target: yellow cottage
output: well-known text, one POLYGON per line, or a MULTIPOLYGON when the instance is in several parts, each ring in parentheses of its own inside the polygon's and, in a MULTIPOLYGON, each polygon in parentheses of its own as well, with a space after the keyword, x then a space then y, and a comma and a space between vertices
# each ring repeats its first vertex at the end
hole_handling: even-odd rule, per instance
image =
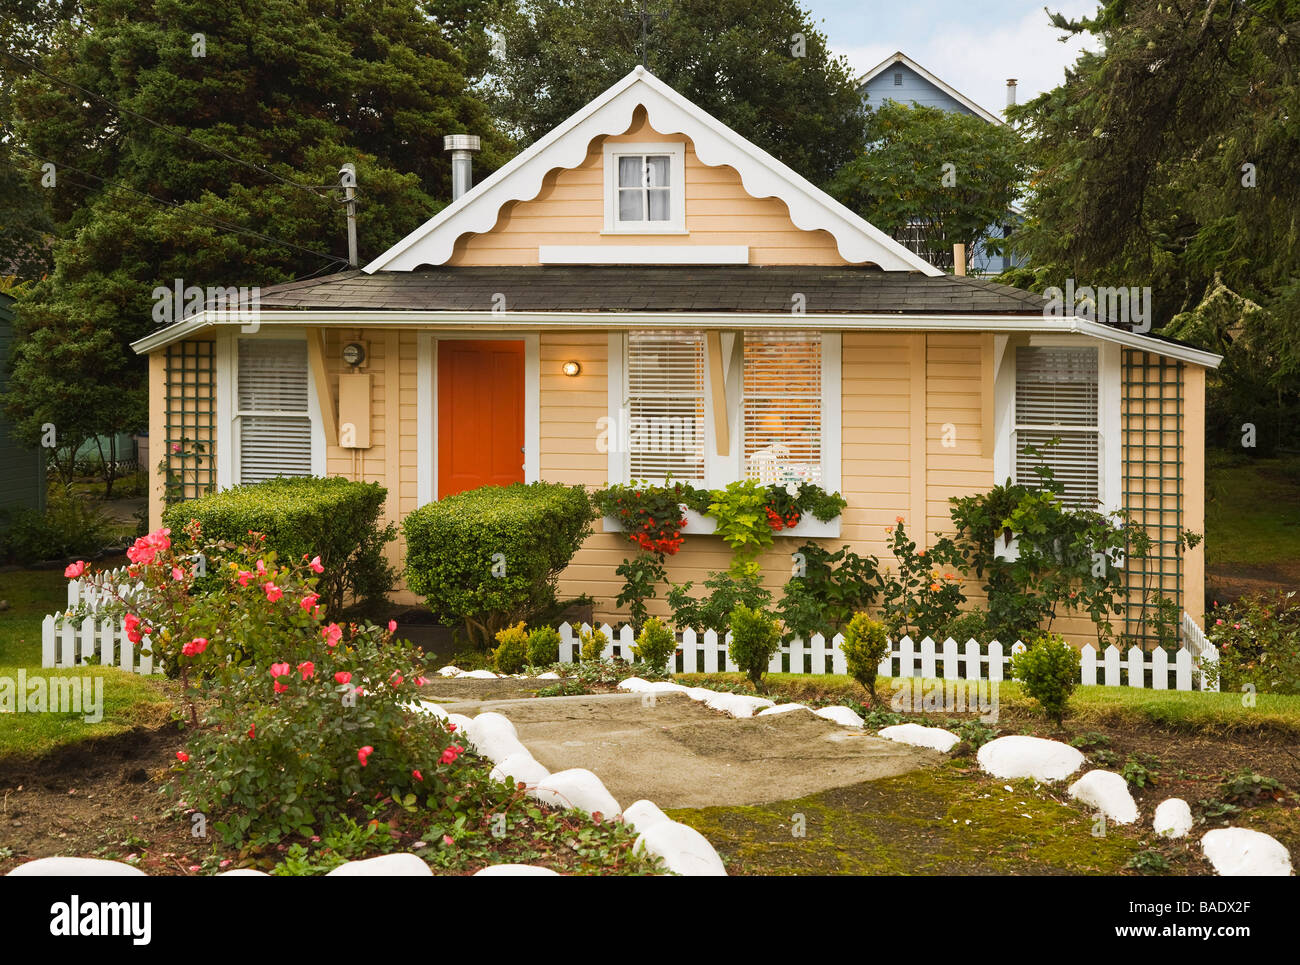
MULTIPOLYGON (((543 480, 587 485, 672 478, 715 489, 738 479, 806 479, 845 496, 849 507, 829 524, 806 518, 788 535, 887 557, 884 532, 901 516, 918 542, 951 527, 948 499, 1035 477, 1022 448, 1058 437, 1045 458, 1073 502, 1132 512, 1157 542, 1152 556, 1131 566, 1130 589, 1153 588, 1199 621, 1203 617, 1204 549, 1178 550, 1178 533, 1204 530, 1204 374, 1219 357, 1118 324, 1104 324, 1026 291, 940 272, 640 67, 481 183, 469 189, 465 166, 474 138, 448 137, 458 157, 458 198, 363 269, 262 289, 256 312, 202 311, 160 330, 134 346, 150 358, 150 438, 200 453, 181 474, 185 496, 280 475, 339 475, 383 484, 393 521, 441 495, 488 484, 543 480)), ((633 549, 621 533, 596 532, 562 577, 561 593, 596 597, 596 618, 615 622, 616 566, 633 549)), ((669 560, 668 577, 679 584, 726 568, 731 554, 705 521, 692 519, 683 551, 669 560)), ((764 562, 765 582, 776 591, 789 576, 791 541, 780 538, 764 562)), ((160 525, 166 476, 159 470, 151 486, 150 523, 160 525)), ((1095 637, 1081 615, 1056 624, 1079 644, 1095 637)))

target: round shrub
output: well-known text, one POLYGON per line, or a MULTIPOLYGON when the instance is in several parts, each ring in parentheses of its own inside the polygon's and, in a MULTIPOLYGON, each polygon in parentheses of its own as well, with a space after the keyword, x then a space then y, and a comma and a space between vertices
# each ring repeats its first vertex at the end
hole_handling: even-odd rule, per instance
POLYGON ((535 666, 548 666, 559 662, 560 636, 555 628, 548 626, 542 626, 536 628, 529 633, 527 643, 527 654, 528 664, 535 666))
POLYGON ((1300 694, 1300 602, 1295 591, 1246 595, 1230 605, 1213 609, 1206 620, 1207 637, 1220 651, 1219 667, 1221 690, 1239 690, 1249 686, 1262 693, 1300 694))
POLYGON ((663 670, 677 651, 675 636, 658 617, 650 617, 646 621, 636 639, 633 652, 638 660, 648 664, 656 670, 663 670))
POLYGON ((1080 679, 1079 654, 1058 634, 1042 634, 1032 641, 1024 652, 1014 656, 1012 662, 1012 676, 1023 684, 1026 694, 1039 702, 1049 720, 1061 725, 1069 698, 1080 679))
POLYGON ((171 506, 163 513, 164 526, 179 534, 193 519, 198 521, 204 539, 243 543, 252 532, 264 535, 263 548, 276 552, 281 561, 294 563, 319 557, 322 570, 317 588, 323 606, 332 618, 340 617, 347 602, 355 600, 364 608, 381 604, 394 583, 396 574, 384 555, 384 546, 396 537, 396 526, 381 523, 388 491, 378 484, 335 478, 279 478, 252 485, 234 487, 171 506))
POLYGON ((729 655, 758 690, 762 688, 763 676, 772 657, 779 651, 781 634, 777 621, 760 609, 752 609, 739 603, 731 612, 730 621, 731 640, 729 646, 729 655))
POLYGON ((528 661, 529 636, 522 621, 496 633, 497 647, 493 653, 493 663, 498 673, 511 674, 520 672, 528 661))
POLYGON ((581 660, 587 662, 595 662, 600 660, 604 651, 608 646, 610 642, 608 637, 602 629, 596 628, 582 629, 579 635, 581 660))
POLYGON ((464 623, 471 638, 485 648, 498 630, 520 620, 528 620, 556 605, 556 581, 589 534, 595 512, 583 487, 552 483, 485 487, 456 494, 416 509, 402 523, 407 542, 406 579, 410 589, 424 597, 433 613, 446 624, 464 623))
POLYGON ((841 650, 845 656, 848 674, 868 691, 874 704, 876 697, 876 682, 880 664, 888 651, 889 642, 885 625, 873 619, 865 612, 857 612, 844 628, 841 650))

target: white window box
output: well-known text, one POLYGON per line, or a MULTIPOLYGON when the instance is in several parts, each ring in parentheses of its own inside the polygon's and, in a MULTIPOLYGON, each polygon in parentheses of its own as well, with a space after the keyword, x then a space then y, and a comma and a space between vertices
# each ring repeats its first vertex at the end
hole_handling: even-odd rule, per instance
MULTIPOLYGON (((1018 536, 1013 535, 1004 535, 996 538, 994 545, 994 558, 1006 562, 1016 562, 1019 558, 1018 536)), ((1126 557, 1124 550, 1119 548, 1106 550, 1111 566, 1117 569, 1125 569, 1126 557)))
MULTIPOLYGON (((808 514, 804 514, 796 526, 775 532, 774 536, 786 536, 802 538, 838 538, 841 534, 841 517, 837 517, 829 521, 823 522, 808 514)), ((688 508, 683 507, 686 523, 682 531, 685 535, 709 535, 716 533, 716 520, 711 517, 706 517, 688 508)), ((603 518, 604 532, 624 532, 623 527, 615 517, 607 516, 603 518)))

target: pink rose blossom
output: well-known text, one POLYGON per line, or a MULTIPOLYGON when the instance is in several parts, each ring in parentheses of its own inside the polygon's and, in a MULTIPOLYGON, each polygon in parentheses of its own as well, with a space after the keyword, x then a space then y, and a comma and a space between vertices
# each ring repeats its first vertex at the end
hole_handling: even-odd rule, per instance
POLYGON ((345 671, 335 672, 334 678, 339 685, 347 684, 351 681, 352 675, 350 672, 345 671))
POLYGON ((65 577, 71 579, 80 577, 84 572, 87 565, 85 561, 78 560, 78 561, 66 567, 64 573, 65 577))
POLYGON ((319 574, 323 573, 324 568, 321 562, 319 555, 317 555, 309 562, 309 566, 315 573, 319 574))
POLYGON ((202 653, 209 646, 209 641, 205 638, 196 638, 182 646, 182 653, 186 656, 196 656, 202 653))
POLYGON ((336 623, 332 623, 322 628, 321 633, 329 647, 335 647, 339 642, 342 635, 342 630, 336 623))
POLYGON ((315 667, 314 663, 310 661, 306 661, 298 665, 297 669, 301 673, 303 681, 305 681, 314 675, 315 667))
POLYGON ((290 675, 291 669, 290 664, 286 663, 276 663, 271 665, 269 670, 274 682, 274 689, 276 693, 281 693, 288 690, 288 686, 280 682, 278 678, 290 675))
POLYGON ((358 760, 359 760, 362 767, 368 766, 368 757, 373 753, 374 749, 371 745, 367 745, 360 748, 357 753, 358 760))
POLYGON ((306 611, 310 611, 315 608, 319 600, 319 595, 314 593, 304 596, 300 603, 300 607, 306 611))
POLYGON ((390 633, 394 633, 397 628, 397 624, 395 620, 390 619, 388 623, 388 629, 390 633))
POLYGON ((274 583, 268 581, 263 586, 267 600, 272 603, 277 602, 283 595, 283 590, 274 583))

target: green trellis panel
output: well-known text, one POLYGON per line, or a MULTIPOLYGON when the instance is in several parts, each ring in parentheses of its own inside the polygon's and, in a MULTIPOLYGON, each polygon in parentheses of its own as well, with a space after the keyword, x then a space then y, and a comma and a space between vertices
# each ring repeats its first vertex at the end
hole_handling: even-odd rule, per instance
POLYGON ((164 445, 168 484, 168 501, 188 500, 213 490, 216 484, 215 459, 215 342, 210 340, 192 340, 173 343, 166 351, 166 416, 164 445))
POLYGON ((1181 610, 1183 603, 1183 555, 1178 545, 1183 526, 1184 494, 1183 489, 1184 363, 1128 349, 1123 354, 1123 486, 1125 507, 1146 530, 1153 543, 1148 557, 1140 559, 1129 556, 1126 565, 1128 601, 1124 617, 1126 637, 1148 650, 1158 641, 1154 620, 1158 596, 1172 600, 1181 610))

